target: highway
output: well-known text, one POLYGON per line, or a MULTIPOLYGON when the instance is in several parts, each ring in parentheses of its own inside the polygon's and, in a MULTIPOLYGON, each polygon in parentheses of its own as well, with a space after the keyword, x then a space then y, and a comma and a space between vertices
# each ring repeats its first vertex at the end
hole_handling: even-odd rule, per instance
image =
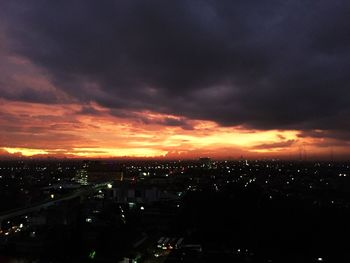
POLYGON ((95 185, 82 188, 81 188, 73 192, 61 197, 54 199, 47 200, 33 204, 29 206, 14 209, 0 213, 0 228, 1 226, 3 221, 16 217, 32 213, 43 209, 47 209, 48 207, 56 205, 61 202, 73 199, 79 197, 92 194, 99 190, 109 187, 107 186, 112 182, 104 182, 106 183, 102 183, 95 185))

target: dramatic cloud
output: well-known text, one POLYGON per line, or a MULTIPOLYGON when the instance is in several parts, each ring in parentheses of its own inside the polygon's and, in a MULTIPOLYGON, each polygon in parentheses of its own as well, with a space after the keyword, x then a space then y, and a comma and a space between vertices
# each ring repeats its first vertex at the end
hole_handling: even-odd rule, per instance
POLYGON ((317 142, 320 134, 335 140, 350 141, 350 123, 347 119, 350 113, 350 76, 347 71, 350 67, 350 25, 348 21, 350 10, 350 3, 345 0, 241 1, 185 0, 167 1, 155 0, 143 1, 139 0, 99 1, 92 0, 58 1, 37 0, 31 1, 14 0, 0 2, 0 40, 2 40, 0 56, 6 58, 0 64, 0 96, 9 101, 16 101, 57 104, 77 103, 81 105, 80 114, 98 118, 106 114, 113 118, 125 118, 146 125, 159 125, 167 127, 175 127, 194 132, 196 126, 192 122, 201 120, 218 123, 218 127, 242 127, 246 130, 287 130, 300 132, 299 138, 278 138, 274 141, 262 141, 255 145, 260 149, 292 147, 299 140, 311 138, 317 142))
POLYGON ((292 145, 295 141, 293 140, 288 140, 286 141, 279 142, 264 144, 262 144, 254 146, 253 148, 257 150, 263 150, 278 149, 283 149, 292 145))
POLYGON ((88 156, 93 157, 128 156, 147 156, 190 157, 209 155, 219 157, 243 155, 252 157, 256 155, 255 145, 288 140, 297 140, 299 133, 288 131, 281 132, 273 131, 257 132, 237 127, 220 127, 215 122, 204 121, 184 120, 174 116, 148 112, 131 114, 129 118, 112 116, 107 109, 96 105, 89 105, 94 110, 89 110, 88 114, 84 113, 85 107, 78 104, 59 104, 47 105, 24 102, 15 102, 0 100, 0 148, 10 153, 20 153, 25 156, 42 155, 49 154, 57 156, 88 156), (191 128, 186 129, 183 127, 184 123, 191 128))

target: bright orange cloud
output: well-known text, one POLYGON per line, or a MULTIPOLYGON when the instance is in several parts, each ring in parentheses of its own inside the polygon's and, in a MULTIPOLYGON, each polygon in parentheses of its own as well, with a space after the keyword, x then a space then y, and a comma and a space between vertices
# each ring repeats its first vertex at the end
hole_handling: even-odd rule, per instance
POLYGON ((114 117, 108 110, 97 105, 89 105, 94 114, 84 113, 80 104, 57 104, 49 105, 1 100, 0 105, 1 118, 0 147, 8 153, 19 154, 26 156, 49 155, 84 157, 152 157, 157 156, 190 158, 205 155, 209 155, 213 157, 238 157, 242 155, 247 157, 272 156, 297 156, 301 150, 311 152, 315 154, 328 154, 329 148, 317 147, 322 139, 304 138, 298 136, 299 131, 281 131, 277 130, 263 131, 251 130, 240 127, 222 127, 211 121, 188 120, 180 116, 166 115, 149 112, 135 112, 131 114, 131 118, 114 117), (186 122, 188 129, 181 126, 181 122, 186 122))

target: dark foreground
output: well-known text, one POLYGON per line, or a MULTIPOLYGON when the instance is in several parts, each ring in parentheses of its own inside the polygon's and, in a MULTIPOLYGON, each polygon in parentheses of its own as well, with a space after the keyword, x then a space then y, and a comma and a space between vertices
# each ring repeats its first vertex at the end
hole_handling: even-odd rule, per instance
POLYGON ((66 167, 79 167, 65 175, 56 173, 45 185, 59 183, 56 188, 48 188, 42 185, 36 189, 42 197, 41 202, 58 200, 53 206, 3 221, 0 239, 0 262, 9 263, 50 262, 54 263, 71 262, 235 262, 350 262, 350 244, 347 240, 350 235, 350 184, 349 167, 347 163, 329 164, 325 163, 260 161, 256 162, 212 162, 208 159, 200 162, 182 163, 134 163, 128 164, 112 163, 66 163, 66 167), (110 180, 109 184, 94 191, 84 191, 101 183, 94 181, 72 187, 68 183, 74 182, 77 176, 96 175, 96 169, 99 177, 110 180), (59 201, 68 196, 75 196, 71 200, 59 201), (120 177, 110 179, 109 172, 120 177))

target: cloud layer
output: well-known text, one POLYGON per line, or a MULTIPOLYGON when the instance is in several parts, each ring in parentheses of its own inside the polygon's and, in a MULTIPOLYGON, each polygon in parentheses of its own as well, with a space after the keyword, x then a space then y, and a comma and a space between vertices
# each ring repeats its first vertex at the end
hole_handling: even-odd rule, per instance
MULTIPOLYGON (((84 105, 83 111, 89 115, 99 114, 88 107, 92 102, 108 110, 111 116, 138 119, 142 122, 181 127, 186 130, 191 130, 190 120, 203 120, 212 121, 222 126, 239 126, 247 129, 270 130, 300 130, 300 137, 328 138, 344 141, 350 141, 350 123, 347 118, 350 113, 350 74, 350 25, 348 21, 350 10, 350 3, 345 0, 242 1, 182 0, 172 1, 150 0, 97 1, 93 0, 57 1, 36 0, 30 1, 13 0, 0 2, 0 30, 2 42, 0 55, 8 61, 0 63, 0 69, 4 69, 0 76, 0 96, 8 100, 45 103, 65 103, 72 102, 84 105), (169 117, 153 119, 139 113, 146 111, 162 114, 169 117), (25 76, 35 77, 34 81, 25 76), (14 79, 13 72, 19 76, 14 79)), ((275 145, 268 142, 258 147, 275 145)), ((283 145, 292 145, 291 141, 286 141, 283 145)))

